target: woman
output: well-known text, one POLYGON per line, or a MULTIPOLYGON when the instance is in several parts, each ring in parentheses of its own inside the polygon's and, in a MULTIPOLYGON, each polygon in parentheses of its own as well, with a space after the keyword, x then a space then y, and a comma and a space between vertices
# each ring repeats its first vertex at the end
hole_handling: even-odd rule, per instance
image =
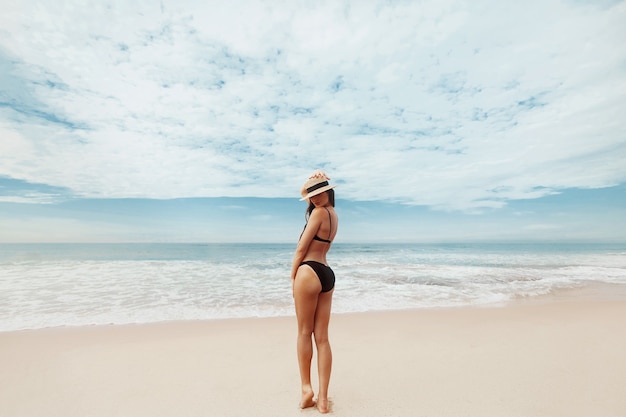
POLYGON ((332 353, 328 338, 328 331, 335 278, 333 271, 327 264, 326 255, 337 232, 338 218, 334 208, 334 187, 328 184, 329 177, 322 171, 318 170, 313 173, 305 183, 302 191, 303 199, 309 202, 306 216, 307 222, 301 235, 294 255, 291 273, 293 293, 298 327, 297 350, 302 387, 302 399, 299 407, 304 408, 315 406, 313 389, 311 385, 311 364, 313 352, 312 339, 313 334, 317 350, 319 382, 317 409, 324 414, 329 411, 328 390, 332 364, 332 353))

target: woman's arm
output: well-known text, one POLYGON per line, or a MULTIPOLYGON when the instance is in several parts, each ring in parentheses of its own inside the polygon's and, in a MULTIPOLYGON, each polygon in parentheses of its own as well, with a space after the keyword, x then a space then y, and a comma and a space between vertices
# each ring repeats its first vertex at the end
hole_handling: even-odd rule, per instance
POLYGON ((321 226, 322 220, 321 212, 319 208, 315 208, 312 212, 305 228, 301 236, 294 254, 291 272, 291 279, 295 281, 297 270, 307 253, 311 242, 321 226))

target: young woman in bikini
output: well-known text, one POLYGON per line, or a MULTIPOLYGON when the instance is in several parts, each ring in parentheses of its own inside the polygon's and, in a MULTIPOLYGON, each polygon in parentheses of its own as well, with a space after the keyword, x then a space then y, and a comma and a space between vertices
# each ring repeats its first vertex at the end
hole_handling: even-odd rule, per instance
POLYGON ((306 216, 307 222, 301 235, 294 255, 291 273, 293 293, 298 327, 297 352, 302 388, 301 408, 316 406, 321 413, 329 412, 328 389, 332 365, 332 354, 328 336, 328 331, 335 280, 334 273, 327 263, 326 257, 337 232, 338 218, 334 208, 334 187, 329 184, 329 177, 323 172, 318 170, 313 173, 305 183, 302 192, 303 199, 309 202, 306 216), (317 349, 319 387, 317 402, 314 401, 314 393, 311 383, 311 365, 313 352, 312 335, 317 349))

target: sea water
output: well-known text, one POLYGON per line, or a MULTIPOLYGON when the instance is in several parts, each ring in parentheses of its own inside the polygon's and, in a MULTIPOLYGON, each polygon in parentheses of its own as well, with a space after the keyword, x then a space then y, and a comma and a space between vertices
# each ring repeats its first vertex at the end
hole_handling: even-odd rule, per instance
MULTIPOLYGON (((142 323, 178 320, 284 316, 294 315, 290 276, 294 244, 138 244, 0 244, 0 331, 65 326, 142 323)), ((531 298, 562 290, 600 283, 626 285, 626 244, 347 244, 335 243, 327 258, 337 277, 332 310, 336 313, 494 304, 522 298, 531 298)))

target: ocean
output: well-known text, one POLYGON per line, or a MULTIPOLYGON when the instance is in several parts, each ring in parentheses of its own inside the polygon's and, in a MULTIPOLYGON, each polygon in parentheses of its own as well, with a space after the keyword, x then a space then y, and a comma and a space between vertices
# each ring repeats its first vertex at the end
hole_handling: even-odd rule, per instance
MULTIPOLYGON (((144 323, 167 321, 254 317, 294 316, 289 275, 294 244, 194 244, 138 243, 133 244, 0 244, 0 331, 69 326, 144 323)), ((327 258, 337 277, 332 312, 339 313, 422 308, 490 305, 554 293, 558 291, 598 284, 626 285, 626 244, 349 244, 335 243, 327 258)))

